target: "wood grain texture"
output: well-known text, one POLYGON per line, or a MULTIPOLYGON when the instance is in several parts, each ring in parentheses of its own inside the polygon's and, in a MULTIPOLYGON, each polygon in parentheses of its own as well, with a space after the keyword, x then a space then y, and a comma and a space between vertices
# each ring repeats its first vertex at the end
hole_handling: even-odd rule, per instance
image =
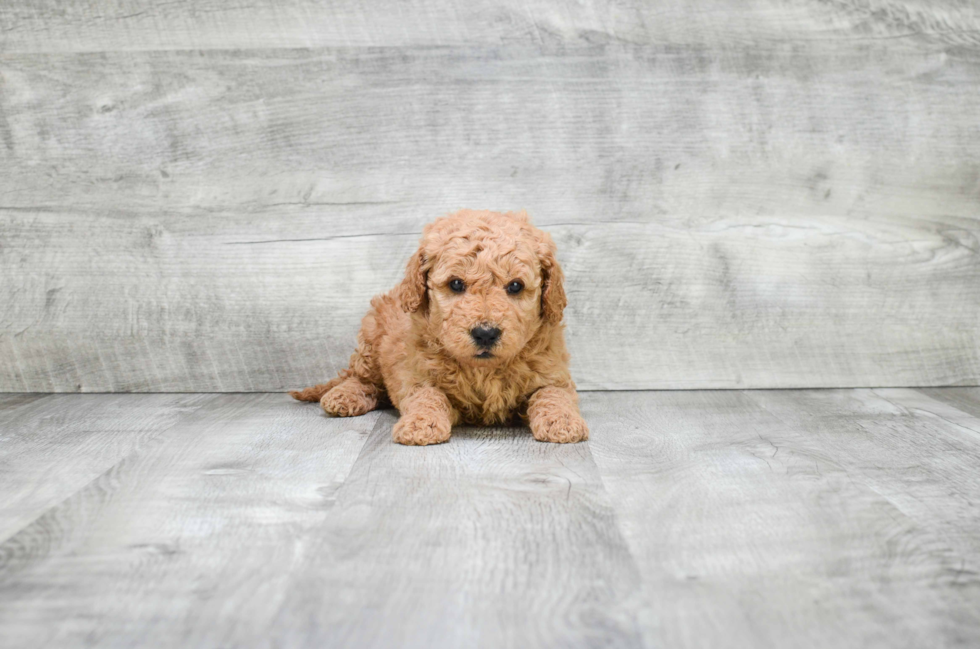
POLYGON ((14 412, 21 408, 41 399, 46 398, 51 395, 40 393, 10 393, 8 394, 0 394, 0 422, 4 422, 9 421, 14 412))
MULTIPOLYGON (((538 443, 522 428, 458 428, 448 444, 423 448, 402 447, 389 440, 395 414, 386 410, 355 419, 327 418, 313 405, 293 403, 281 395, 59 395, 0 408, 0 420, 19 450, 0 442, 0 492, 11 493, 9 476, 77 474, 101 452, 107 468, 0 542, 0 634, 6 647, 173 647, 521 647, 973 647, 980 641, 980 519, 975 503, 980 502, 980 417, 951 406, 944 391, 895 390, 619 392, 583 394, 582 409, 593 430, 590 442, 566 446, 538 443)), ((0 520, 18 503, 1 499, 0 520)))
POLYGON ((586 445, 562 446, 537 443, 526 430, 459 430, 452 443, 423 453, 391 443, 392 413, 377 413, 349 420, 325 418, 316 407, 287 402, 281 395, 211 396, 209 406, 170 434, 165 445, 132 455, 0 546, 0 625, 8 647, 126 646, 152 636, 155 646, 422 646, 427 647, 640 646, 635 626, 637 577, 586 445), (366 430, 378 421, 359 456, 366 430))
POLYGON ((980 419, 913 390, 902 389, 787 393, 768 392, 752 393, 752 397, 784 422, 815 442, 819 442, 827 457, 885 498, 906 516, 913 519, 941 541, 950 560, 960 564, 947 575, 975 599, 980 595, 980 511, 974 503, 980 502, 980 448, 980 419))
POLYGON ((975 605, 980 589, 975 568, 979 550, 964 532, 980 530, 976 508, 962 499, 980 487, 974 469, 980 456, 980 438, 962 439, 958 425, 894 404, 897 399, 917 393, 895 393, 890 400, 862 391, 815 392, 781 391, 752 393, 728 392, 592 393, 583 401, 583 413, 592 428, 591 448, 651 602, 650 615, 641 619, 653 646, 858 647, 970 646, 980 641, 980 619, 975 605))
POLYGON ((71 399, 65 395, 31 400, 17 406, 6 399, 0 405, 0 489, 4 502, 0 515, 0 541, 5 540, 72 495, 132 453, 156 442, 183 417, 209 400, 199 395, 74 395, 71 399))
MULTIPOLYGON (((286 594, 294 571, 308 548, 307 532, 325 518, 378 413, 351 420, 331 419, 278 395, 210 395, 206 406, 183 420, 156 444, 140 447, 0 545, 0 626, 6 647, 129 646, 151 643, 163 647, 263 646, 261 636, 286 594)), ((114 397, 135 401, 134 394, 114 397)))
POLYGON ((298 568, 271 635, 284 646, 379 647, 636 647, 643 643, 636 622, 639 589, 636 568, 617 527, 613 511, 586 444, 556 445, 534 441, 528 429, 457 428, 448 444, 430 447, 403 447, 390 441, 394 415, 384 414, 340 492, 332 515, 315 534, 316 539, 298 568))
POLYGON ((667 2, 592 0, 585 2, 548 2, 541 0, 497 0, 490 2, 452 2, 433 0, 317 3, 311 0, 258 0, 246 4, 207 0, 179 0, 161 3, 148 0, 119 0, 109 3, 86 0, 67 4, 56 0, 7 0, 0 9, 0 51, 58 52, 111 50, 409 46, 533 43, 559 45, 616 42, 644 43, 736 43, 779 40, 912 38, 939 44, 980 45, 980 17, 972 0, 796 0, 788 3, 775 0, 686 0, 667 2))
MULTIPOLYGON (((569 338, 576 379, 583 389, 917 385, 972 385, 980 381, 980 163, 978 111, 980 60, 977 49, 902 38, 763 40, 749 35, 743 43, 677 45, 612 42, 292 50, 11 54, 4 56, 0 102, 5 153, 0 160, 0 296, 0 391, 280 390, 328 378, 345 363, 370 296, 395 284, 423 223, 456 207, 525 208, 558 240, 570 287, 569 338)), ((870 13, 866 33, 889 26, 884 10, 870 13)))
POLYGON ((975 417, 980 417, 980 388, 925 388, 918 390, 931 398, 944 402, 975 417))

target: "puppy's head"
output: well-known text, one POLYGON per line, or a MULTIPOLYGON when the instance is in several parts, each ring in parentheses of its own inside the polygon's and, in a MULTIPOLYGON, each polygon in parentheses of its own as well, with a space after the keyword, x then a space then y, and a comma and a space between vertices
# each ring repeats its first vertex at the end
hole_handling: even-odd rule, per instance
POLYGON ((515 357, 542 326, 560 324, 566 303, 562 271, 555 258, 555 246, 550 236, 530 225, 525 212, 509 213, 463 210, 433 222, 425 228, 419 249, 409 262, 405 279, 399 288, 399 297, 404 310, 416 314, 415 325, 421 327, 458 361, 468 365, 492 367, 515 357))

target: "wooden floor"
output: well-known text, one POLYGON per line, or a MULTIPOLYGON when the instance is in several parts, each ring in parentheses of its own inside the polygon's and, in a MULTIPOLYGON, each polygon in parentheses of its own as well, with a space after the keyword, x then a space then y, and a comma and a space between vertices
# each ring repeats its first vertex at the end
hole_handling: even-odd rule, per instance
POLYGON ((870 390, 625 392, 583 394, 583 411, 592 428, 591 442, 567 446, 538 443, 524 429, 459 428, 447 444, 423 449, 392 444, 393 411, 337 420, 279 394, 0 395, 0 643, 5 647, 149 646, 162 647, 928 647, 980 645, 980 388, 870 390))

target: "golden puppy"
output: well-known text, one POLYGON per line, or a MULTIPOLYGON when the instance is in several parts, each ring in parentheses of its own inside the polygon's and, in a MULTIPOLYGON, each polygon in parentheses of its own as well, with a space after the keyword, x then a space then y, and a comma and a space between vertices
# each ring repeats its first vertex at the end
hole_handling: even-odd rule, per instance
POLYGON ((463 422, 489 424, 506 422, 518 415, 527 420, 535 439, 552 442, 577 442, 588 438, 588 428, 578 411, 576 390, 570 376, 561 320, 566 301, 562 271, 555 258, 555 246, 549 235, 530 225, 526 214, 463 210, 426 225, 418 251, 410 258, 403 282, 389 293, 374 297, 360 328, 357 350, 351 356, 349 366, 330 382, 290 393, 296 400, 319 401, 326 413, 342 416, 359 416, 376 408, 386 396, 402 415, 392 431, 396 443, 422 445, 448 441, 452 425, 463 422))

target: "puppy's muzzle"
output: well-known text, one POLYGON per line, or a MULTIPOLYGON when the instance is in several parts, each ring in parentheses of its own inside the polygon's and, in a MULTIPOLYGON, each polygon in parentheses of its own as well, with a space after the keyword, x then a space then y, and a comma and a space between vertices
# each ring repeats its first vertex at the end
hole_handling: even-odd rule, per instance
POLYGON ((470 334, 475 344, 478 348, 490 350, 499 340, 502 332, 499 328, 481 325, 470 330, 470 334))

